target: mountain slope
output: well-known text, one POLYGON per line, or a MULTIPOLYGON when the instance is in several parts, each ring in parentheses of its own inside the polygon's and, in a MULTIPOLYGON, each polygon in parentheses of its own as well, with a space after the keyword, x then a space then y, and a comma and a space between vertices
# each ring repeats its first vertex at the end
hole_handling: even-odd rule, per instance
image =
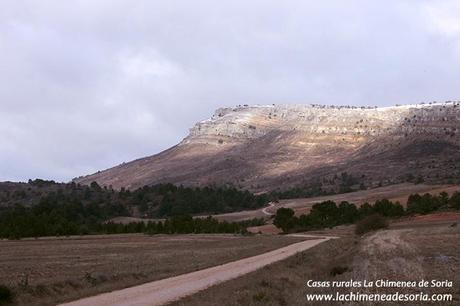
POLYGON ((460 103, 447 102, 441 104, 400 106, 380 108, 367 108, 308 105, 289 105, 249 106, 218 109, 212 118, 198 123, 190 130, 190 134, 179 144, 159 154, 129 162, 88 176, 75 179, 77 183, 88 184, 94 180, 103 185, 111 185, 115 188, 133 188, 163 182, 190 185, 201 185, 229 183, 256 191, 263 191, 309 184, 320 181, 324 185, 333 185, 337 176, 344 172, 355 177, 354 182, 370 186, 406 181, 421 176, 425 181, 442 182, 458 177, 460 161, 460 139, 458 131, 460 124, 460 103))

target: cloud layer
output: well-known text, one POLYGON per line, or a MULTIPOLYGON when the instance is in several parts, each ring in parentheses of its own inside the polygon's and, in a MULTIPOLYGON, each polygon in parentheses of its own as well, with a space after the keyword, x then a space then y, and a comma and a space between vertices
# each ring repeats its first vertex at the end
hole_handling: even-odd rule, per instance
POLYGON ((127 161, 158 152, 179 142, 195 122, 209 117, 215 108, 240 104, 301 103, 372 105, 389 105, 427 101, 458 99, 458 81, 460 77, 460 6, 457 1, 279 1, 71 1, 7 1, 3 1, 0 13, 0 158, 0 180, 23 180, 38 177, 64 181, 127 161))

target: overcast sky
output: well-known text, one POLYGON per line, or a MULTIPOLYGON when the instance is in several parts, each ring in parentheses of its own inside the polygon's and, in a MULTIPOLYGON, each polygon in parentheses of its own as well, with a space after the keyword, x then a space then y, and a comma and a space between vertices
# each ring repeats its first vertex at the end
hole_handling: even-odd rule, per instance
POLYGON ((368 1, 303 1, 220 1, 153 1, 128 0, 124 1, 45 1, 2 0, 0 12, 0 180, 24 181, 31 177, 67 181, 76 176, 87 174, 127 161, 159 152, 179 142, 195 122, 209 117, 218 107, 242 104, 305 103, 370 105, 388 105, 460 99, 460 1, 368 1))

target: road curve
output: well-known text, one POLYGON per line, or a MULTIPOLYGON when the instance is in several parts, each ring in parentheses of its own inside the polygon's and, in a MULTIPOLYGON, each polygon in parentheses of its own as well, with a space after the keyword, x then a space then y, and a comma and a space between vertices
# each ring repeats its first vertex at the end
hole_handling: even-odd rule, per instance
POLYGON ((128 288, 81 299, 76 301, 59 305, 62 306, 149 306, 162 305, 195 293, 209 287, 238 277, 256 270, 275 262, 282 260, 295 254, 306 250, 335 237, 324 237, 301 235, 297 235, 311 239, 296 243, 262 254, 213 267, 197 271, 128 288))
POLYGON ((274 207, 276 205, 272 202, 270 202, 268 207, 263 208, 262 211, 265 215, 271 216, 275 214, 270 212, 267 209, 274 207))

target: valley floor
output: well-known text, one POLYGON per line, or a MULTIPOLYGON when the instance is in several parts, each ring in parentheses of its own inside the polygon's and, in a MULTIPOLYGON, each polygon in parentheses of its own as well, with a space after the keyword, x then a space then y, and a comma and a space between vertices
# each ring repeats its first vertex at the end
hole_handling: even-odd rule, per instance
MULTIPOLYGON (((330 302, 307 302, 306 295, 321 293, 329 294, 346 293, 357 290, 330 288, 310 288, 306 286, 308 280, 323 281, 375 280, 380 279, 397 280, 448 280, 453 282, 452 288, 376 288, 359 291, 371 293, 418 293, 422 291, 429 294, 452 294, 454 301, 440 304, 447 305, 456 305, 460 304, 460 230, 460 217, 456 222, 448 221, 431 223, 431 221, 399 224, 392 225, 389 229, 368 234, 360 238, 353 234, 353 226, 345 226, 330 230, 320 231, 316 234, 339 234, 342 238, 328 241, 313 248, 234 280, 216 286, 171 304, 172 306, 195 305, 211 306, 216 305, 335 305, 330 302)), ((375 303, 375 305, 400 305, 388 303, 375 303)), ((372 302, 365 305, 374 305, 372 302)))
MULTIPOLYGON (((154 235, 133 234, 123 235, 81 236, 62 238, 25 239, 18 241, 0 240, 0 285, 11 287, 16 295, 15 303, 19 305, 53 305, 57 303, 73 301, 86 297, 173 277, 262 254, 305 240, 305 237, 295 237, 283 235, 262 235, 247 236, 216 234, 184 235, 154 235)), ((460 243, 460 214, 456 212, 441 212, 428 215, 400 219, 392 222, 390 228, 360 237, 354 235, 354 226, 341 226, 307 234, 339 237, 255 271, 217 285, 173 303, 173 305, 306 305, 306 293, 335 293, 330 289, 306 289, 306 283, 309 279, 318 280, 338 280, 387 278, 393 280, 448 279, 454 282, 454 288, 438 293, 453 293, 454 303, 460 304, 460 243)), ((313 204, 329 198, 337 202, 348 201, 358 204, 383 198, 404 200, 410 193, 439 192, 445 190, 450 193, 460 190, 460 186, 407 185, 403 184, 339 195, 306 199, 285 200, 264 209, 216 216, 223 220, 236 221, 240 218, 250 218, 275 212, 277 208, 283 206, 295 209, 297 214, 307 212, 313 204)), ((271 223, 251 231, 272 234, 276 234, 277 230, 271 223)))
POLYGON ((319 244, 323 243, 335 237, 322 237, 316 236, 295 234, 290 236, 306 239, 304 241, 298 242, 272 251, 202 270, 156 281, 144 284, 79 300, 61 305, 62 306, 137 306, 142 305, 155 306, 164 305, 180 298, 200 291, 214 285, 233 279, 251 272, 273 263, 287 258, 297 253, 314 247, 319 244))
POLYGON ((206 235, 159 235, 151 236, 139 234, 124 235, 77 236, 66 238, 55 238, 26 239, 18 241, 0 240, 0 285, 11 287, 16 295, 15 305, 54 305, 59 302, 70 301, 104 292, 120 289, 152 281, 203 269, 270 251, 305 239, 293 237, 279 236, 243 236, 218 234, 206 235))

